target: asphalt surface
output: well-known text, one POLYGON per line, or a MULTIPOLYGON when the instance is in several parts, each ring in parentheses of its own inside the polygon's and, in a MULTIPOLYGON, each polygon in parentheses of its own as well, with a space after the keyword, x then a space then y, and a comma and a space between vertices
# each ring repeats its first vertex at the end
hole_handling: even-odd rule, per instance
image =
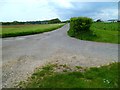
POLYGON ((4 88, 10 88, 14 87, 14 85, 20 81, 25 79, 33 72, 35 68, 44 64, 49 61, 50 63, 50 61, 54 62, 54 60, 56 60, 60 63, 68 63, 71 65, 76 66, 74 65, 79 65, 87 67, 96 66, 107 64, 113 62, 117 62, 118 60, 118 44, 113 44, 105 43, 95 42, 80 40, 73 38, 69 37, 67 34, 67 30, 69 30, 69 24, 67 24, 61 28, 54 31, 48 32, 41 34, 32 35, 26 36, 15 37, 7 38, 3 38, 2 41, 2 83, 4 88))

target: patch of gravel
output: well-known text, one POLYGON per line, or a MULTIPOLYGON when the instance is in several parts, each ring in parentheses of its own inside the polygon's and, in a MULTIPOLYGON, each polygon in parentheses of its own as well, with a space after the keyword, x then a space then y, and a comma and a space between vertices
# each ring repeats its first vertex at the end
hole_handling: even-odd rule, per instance
POLYGON ((44 65, 43 62, 39 61, 34 61, 35 58, 32 56, 22 56, 17 59, 19 60, 16 60, 17 58, 13 60, 11 60, 8 62, 4 64, 3 63, 2 70, 3 68, 2 75, 2 79, 3 87, 2 85, 3 89, 5 87, 10 87, 14 88, 14 86, 15 86, 21 81, 27 79, 30 75, 31 77, 31 75, 34 71, 34 70, 37 66, 41 66, 44 65))
MULTIPOLYGON (((7 63, 3 65, 3 75, 2 77, 4 85, 3 87, 12 87, 16 86, 19 82, 25 80, 29 77, 30 77, 33 72, 34 72, 35 68, 40 67, 41 67, 50 63, 51 64, 55 64, 60 66, 58 69, 57 67, 55 71, 60 72, 64 71, 63 72, 67 70, 68 71, 72 71, 76 70, 75 67, 77 66, 86 67, 84 68, 88 67, 92 67, 95 66, 99 67, 100 65, 109 64, 109 61, 107 60, 102 60, 102 61, 101 63, 101 58, 97 58, 83 55, 75 54, 68 52, 65 51, 61 49, 57 51, 54 54, 43 60, 34 60, 37 59, 33 56, 23 56, 19 57, 17 61, 15 60, 10 61, 7 63)), ((110 60, 112 61, 110 62, 116 62, 114 61, 110 60)))
POLYGON ((107 64, 117 62, 117 60, 111 60, 113 59, 109 60, 104 59, 100 60, 102 59, 97 57, 93 57, 86 55, 75 54, 67 52, 66 53, 63 49, 63 51, 60 50, 58 51, 52 56, 48 58, 47 63, 55 64, 66 65, 72 67, 78 66, 85 67, 97 67, 95 66, 99 67, 103 65, 109 65, 107 64))

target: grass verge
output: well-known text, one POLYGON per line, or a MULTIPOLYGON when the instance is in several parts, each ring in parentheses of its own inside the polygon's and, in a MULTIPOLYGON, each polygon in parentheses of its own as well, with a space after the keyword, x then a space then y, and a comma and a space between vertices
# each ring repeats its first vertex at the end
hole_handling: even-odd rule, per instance
POLYGON ((61 23, 63 24, 51 24, 37 25, 8 25, 2 26, 2 32, 0 34, 2 37, 2 38, 9 37, 13 37, 20 36, 29 35, 41 33, 50 31, 55 30, 63 26, 64 25, 66 24, 61 23))
POLYGON ((27 81, 21 81, 19 85, 17 86, 24 88, 118 88, 118 64, 120 65, 120 63, 119 63, 113 63, 108 65, 99 67, 83 68, 79 66, 76 66, 74 70, 74 71, 68 70, 68 66, 62 65, 53 64, 44 66, 43 68, 40 68, 35 71, 35 73, 33 73, 31 77, 29 77, 27 81), (59 70, 62 66, 63 72, 58 72, 58 68, 59 70))
POLYGON ((89 32, 81 32, 79 35, 79 33, 74 35, 73 31, 71 30, 68 31, 68 35, 72 37, 79 38, 77 39, 92 41, 101 42, 112 43, 116 43, 116 44, 120 43, 120 41, 118 40, 120 36, 119 31, 118 24, 120 23, 104 23, 100 22, 102 23, 93 23, 91 27, 89 32))

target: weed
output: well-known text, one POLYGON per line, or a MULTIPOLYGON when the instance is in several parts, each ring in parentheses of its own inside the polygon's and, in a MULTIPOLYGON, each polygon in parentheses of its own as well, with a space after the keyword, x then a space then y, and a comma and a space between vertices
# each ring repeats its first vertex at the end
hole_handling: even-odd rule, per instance
MULTIPOLYGON (((100 68, 96 67, 87 68, 85 72, 81 72, 77 71, 69 72, 65 70, 62 71, 65 73, 50 72, 54 69, 51 68, 54 68, 54 65, 48 65, 43 67, 41 71, 39 70, 35 72, 32 76, 33 77, 34 75, 34 78, 29 78, 28 82, 21 83, 20 87, 29 88, 117 88, 118 86, 118 77, 119 79, 118 70, 118 64, 120 65, 120 63, 112 63, 112 64, 107 65, 99 67, 100 68), (41 75, 41 73, 43 73, 46 75, 41 75)), ((79 66, 76 67, 79 68, 79 66)))

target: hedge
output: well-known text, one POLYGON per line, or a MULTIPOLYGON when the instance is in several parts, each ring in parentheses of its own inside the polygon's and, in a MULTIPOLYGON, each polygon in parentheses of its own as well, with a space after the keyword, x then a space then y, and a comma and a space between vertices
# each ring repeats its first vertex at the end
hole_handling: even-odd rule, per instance
POLYGON ((71 29, 74 33, 78 33, 84 31, 88 31, 89 30, 91 25, 93 21, 91 18, 83 17, 74 17, 70 19, 70 31, 71 29))

